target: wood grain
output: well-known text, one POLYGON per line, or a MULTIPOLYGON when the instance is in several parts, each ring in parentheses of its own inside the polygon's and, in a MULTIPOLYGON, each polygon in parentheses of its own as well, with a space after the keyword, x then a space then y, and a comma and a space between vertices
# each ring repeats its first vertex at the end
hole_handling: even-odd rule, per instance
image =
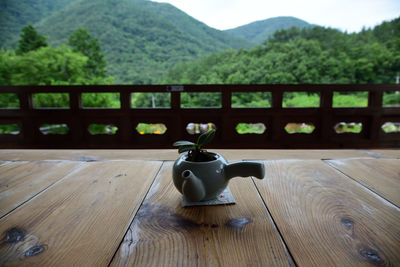
POLYGON ((266 161, 267 178, 261 181, 257 180, 256 184, 272 215, 296 263, 301 266, 355 266, 378 265, 393 266, 400 263, 400 210, 395 206, 367 190, 354 181, 341 174, 318 159, 314 161, 293 160, 289 161, 266 161))
MULTIPOLYGON (((60 150, 0 150, 0 160, 17 160, 21 161, 46 160, 67 160, 87 162, 94 161, 121 160, 174 160, 179 156, 176 149, 144 150, 117 150, 113 149, 107 150, 60 150)), ((400 150, 391 149, 383 150, 292 150, 247 150, 213 149, 212 151, 221 154, 230 161, 237 160, 263 160, 286 159, 330 159, 353 158, 400 158, 400 150)))
POLYGON ((128 161, 115 161, 113 162, 91 162, 82 164, 81 167, 41 194, 14 212, 0 220, 0 265, 34 266, 104 266, 108 264, 121 241, 132 219, 150 186, 162 163, 158 162, 128 161))
POLYGON ((395 206, 374 194, 354 181, 348 178, 321 161, 311 161, 294 160, 290 161, 266 161, 267 178, 261 181, 257 180, 256 184, 272 215, 296 263, 300 266, 360 266, 377 265, 394 266, 400 264, 400 210, 395 206))
POLYGON ((230 188, 237 202, 235 205, 191 207, 181 208, 181 196, 173 185, 171 175, 172 163, 165 163, 161 171, 133 222, 111 265, 112 266, 287 266, 291 264, 291 260, 259 196, 251 179, 247 178, 236 178, 230 182, 230 188))
POLYGON ((44 161, 38 161, 34 162, 11 162, 0 166, 0 218, 54 183, 72 171, 72 170, 80 164, 76 162, 44 161))
POLYGON ((394 159, 345 159, 341 160, 333 160, 327 161, 327 163, 354 179, 394 204, 398 207, 400 207, 400 160, 394 159))

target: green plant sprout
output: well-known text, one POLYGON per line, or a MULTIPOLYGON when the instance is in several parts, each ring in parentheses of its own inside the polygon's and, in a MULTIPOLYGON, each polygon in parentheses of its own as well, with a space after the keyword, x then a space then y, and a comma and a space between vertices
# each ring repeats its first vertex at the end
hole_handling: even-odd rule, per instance
POLYGON ((188 156, 187 159, 188 161, 199 162, 211 161, 215 159, 214 155, 206 151, 201 149, 202 147, 203 146, 211 142, 215 135, 216 129, 212 129, 202 134, 198 137, 197 143, 195 143, 188 141, 178 141, 173 144, 173 146, 178 146, 178 153, 188 152, 188 156))

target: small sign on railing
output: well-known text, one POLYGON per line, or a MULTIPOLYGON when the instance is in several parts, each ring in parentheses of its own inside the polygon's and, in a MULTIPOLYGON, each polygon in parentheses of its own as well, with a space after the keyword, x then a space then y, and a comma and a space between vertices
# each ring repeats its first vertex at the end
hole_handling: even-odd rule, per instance
POLYGON ((182 85, 175 85, 171 86, 167 86, 167 91, 170 92, 183 92, 184 90, 184 86, 182 85))

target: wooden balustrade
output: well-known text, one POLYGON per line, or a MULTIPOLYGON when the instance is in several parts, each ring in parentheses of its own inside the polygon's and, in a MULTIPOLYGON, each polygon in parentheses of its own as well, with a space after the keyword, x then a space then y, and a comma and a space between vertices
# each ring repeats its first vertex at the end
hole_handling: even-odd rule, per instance
POLYGON ((382 107, 383 92, 400 91, 400 85, 268 85, 188 85, 180 86, 158 85, 121 85, 99 86, 0 86, 0 93, 13 93, 18 95, 20 102, 20 108, 0 108, 0 124, 17 124, 21 130, 19 134, 0 134, 0 148, 7 148, 171 148, 174 141, 183 139, 190 140, 197 138, 186 131, 186 126, 190 123, 213 123, 217 129, 217 134, 210 148, 250 148, 254 149, 281 148, 383 148, 400 146, 400 133, 385 133, 381 126, 388 122, 400 123, 400 107, 382 107), (221 94, 221 105, 217 108, 181 108, 181 92, 216 92, 221 94), (136 92, 170 92, 170 108, 131 108, 131 94, 136 92), (271 107, 257 108, 232 108, 232 94, 236 92, 271 92, 271 107), (81 94, 89 92, 116 92, 120 94, 120 108, 110 109, 83 107, 81 94), (293 108, 282 107, 283 92, 302 92, 319 92, 320 102, 319 107, 293 108), (33 93, 69 93, 69 108, 34 108, 33 93), (364 107, 336 107, 332 105, 334 92, 355 92, 364 91, 368 92, 368 105, 364 107), (135 129, 139 123, 163 123, 167 129, 164 134, 142 134, 135 129), (235 129, 239 123, 263 123, 267 129, 261 134, 239 134, 235 129), (114 135, 92 135, 88 129, 90 124, 102 124, 113 125, 119 129, 114 135), (69 129, 67 134, 45 134, 39 129, 42 124, 66 124, 69 129), (336 133, 335 128, 340 123, 362 123, 362 130, 358 133, 336 133), (309 134, 300 133, 290 134, 284 128, 293 123, 312 125, 315 129, 309 134))

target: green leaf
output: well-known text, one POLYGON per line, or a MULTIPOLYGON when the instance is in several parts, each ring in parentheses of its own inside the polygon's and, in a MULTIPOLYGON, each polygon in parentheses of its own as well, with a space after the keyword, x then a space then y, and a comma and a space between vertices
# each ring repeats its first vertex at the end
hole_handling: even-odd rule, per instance
POLYGON ((182 153, 188 151, 197 149, 196 148, 196 146, 194 145, 182 145, 184 146, 180 146, 178 150, 178 153, 182 153))
POLYGON ((174 143, 173 142, 173 146, 183 146, 192 145, 196 145, 192 142, 186 141, 178 141, 174 143))
POLYGON ((202 146, 211 142, 215 134, 215 129, 213 129, 209 131, 200 135, 198 139, 197 144, 198 146, 202 146))

